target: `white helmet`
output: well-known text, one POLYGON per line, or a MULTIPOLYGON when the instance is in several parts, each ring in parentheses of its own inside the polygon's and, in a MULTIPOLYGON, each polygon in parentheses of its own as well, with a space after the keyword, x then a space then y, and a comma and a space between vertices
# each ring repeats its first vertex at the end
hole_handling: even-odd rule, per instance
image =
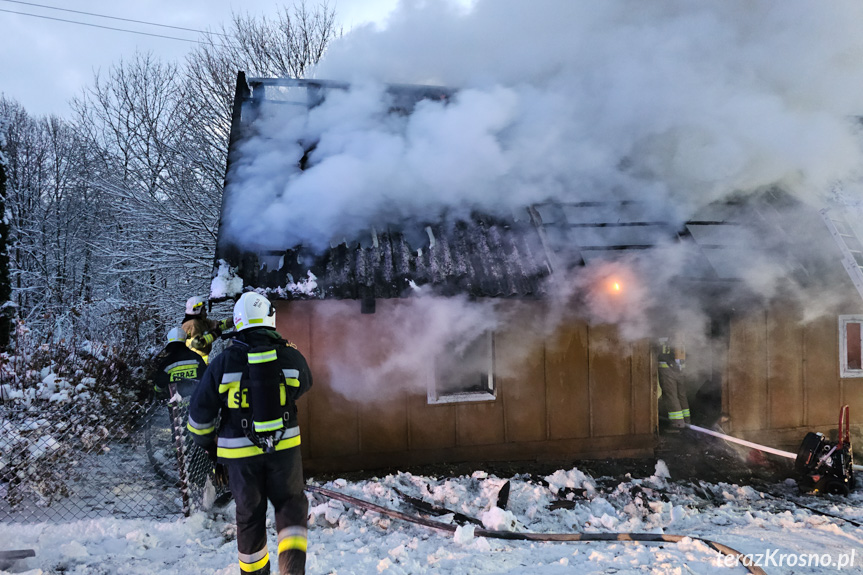
POLYGON ((185 342, 187 335, 185 331, 182 327, 175 327, 170 330, 167 334, 167 339, 168 343, 177 342, 185 342))
POLYGON ((275 309, 267 298, 255 292, 245 292, 235 304, 233 313, 234 325, 237 331, 255 327, 268 327, 275 328, 275 309))
POLYGON ((205 298, 198 296, 193 296, 188 299, 186 303, 185 312, 188 315, 202 315, 204 311, 205 298))

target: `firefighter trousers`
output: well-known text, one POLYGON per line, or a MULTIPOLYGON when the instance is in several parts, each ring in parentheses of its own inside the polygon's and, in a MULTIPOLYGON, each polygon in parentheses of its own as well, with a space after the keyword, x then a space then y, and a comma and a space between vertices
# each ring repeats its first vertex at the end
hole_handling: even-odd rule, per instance
POLYGON ((307 541, 306 536, 308 509, 308 501, 304 492, 304 483, 300 447, 295 447, 284 451, 255 457, 247 461, 240 460, 227 463, 230 487, 236 503, 237 541, 241 575, 265 575, 270 573, 270 568, 266 528, 267 502, 272 503, 275 513, 275 522, 278 535, 278 552, 279 574, 284 575, 304 575, 307 541))
POLYGON ((660 400, 672 426, 677 427, 681 427, 686 423, 690 423, 690 412, 685 381, 681 372, 672 367, 660 367, 658 371, 659 378, 659 382, 662 393, 660 400))

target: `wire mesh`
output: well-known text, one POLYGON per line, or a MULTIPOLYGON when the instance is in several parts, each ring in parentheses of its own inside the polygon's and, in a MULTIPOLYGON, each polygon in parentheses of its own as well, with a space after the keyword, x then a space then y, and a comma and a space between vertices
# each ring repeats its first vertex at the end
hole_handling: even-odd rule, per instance
POLYGON ((168 401, 133 403, 103 414, 74 404, 23 405, 8 403, 0 404, 0 521, 13 522, 65 521, 109 516, 128 518, 163 518, 178 515, 205 504, 205 498, 219 496, 207 481, 212 468, 207 454, 193 443, 190 434, 185 430, 188 397, 175 403, 176 420, 172 419, 168 401), (174 429, 180 432, 182 444, 175 442, 174 429), (182 474, 177 460, 185 460, 182 474), (184 458, 178 458, 180 444, 184 453, 184 458))

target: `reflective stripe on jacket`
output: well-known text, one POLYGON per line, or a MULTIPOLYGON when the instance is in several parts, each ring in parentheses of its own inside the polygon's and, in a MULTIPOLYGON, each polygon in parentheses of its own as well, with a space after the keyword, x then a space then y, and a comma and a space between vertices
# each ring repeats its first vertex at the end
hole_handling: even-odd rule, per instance
POLYGON ((169 383, 185 380, 197 380, 201 378, 206 368, 206 364, 200 355, 188 349, 184 342, 173 342, 168 344, 158 358, 158 363, 152 376, 155 391, 160 394, 167 391, 169 383))
POLYGON ((250 408, 247 397, 241 397, 241 381, 248 377, 248 353, 251 348, 269 346, 274 346, 278 362, 284 381, 280 386, 279 397, 284 419, 284 428, 273 438, 276 453, 300 445, 300 437, 295 402, 301 396, 312 386, 312 377, 306 361, 301 353, 270 328, 253 328, 239 332, 233 339, 230 346, 210 363, 190 402, 188 428, 197 443, 203 446, 210 445, 218 434, 217 453, 220 460, 226 461, 263 455, 264 451, 255 445, 243 430, 242 422, 250 419, 250 408), (218 430, 214 427, 219 419, 218 430))

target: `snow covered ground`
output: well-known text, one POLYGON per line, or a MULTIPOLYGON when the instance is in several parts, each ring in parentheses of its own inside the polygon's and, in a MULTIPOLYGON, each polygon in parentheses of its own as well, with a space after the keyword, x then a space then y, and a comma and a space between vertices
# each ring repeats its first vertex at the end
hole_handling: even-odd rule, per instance
MULTIPOLYGON (((459 527, 453 535, 310 494, 308 574, 415 574, 438 573, 503 574, 722 574, 747 573, 745 568, 716 552, 698 538, 716 541, 748 555, 743 560, 756 563, 768 574, 863 573, 863 529, 848 522, 821 515, 750 487, 719 483, 692 483, 669 477, 668 468, 660 459, 651 477, 617 479, 590 476, 575 467, 538 478, 525 474, 504 478, 481 472, 455 478, 439 478, 401 473, 360 481, 339 480, 314 484, 413 515, 420 512, 406 503, 404 495, 481 520, 485 529, 543 533, 589 533, 640 532, 684 535, 693 538, 674 543, 590 542, 530 542, 477 537, 471 523, 459 527), (499 490, 510 480, 510 495, 504 509, 497 507, 499 490)), ((218 514, 194 513, 191 517, 167 520, 97 519, 65 523, 0 524, 0 550, 34 548, 37 557, 18 561, 0 573, 109 575, 118 574, 237 574, 232 504, 218 514)), ((863 523, 863 496, 859 487, 850 497, 807 497, 801 500, 836 515, 863 523)), ((770 490, 797 496, 797 488, 791 479, 770 490)), ((455 515, 442 515, 435 520, 454 523, 455 515)))

